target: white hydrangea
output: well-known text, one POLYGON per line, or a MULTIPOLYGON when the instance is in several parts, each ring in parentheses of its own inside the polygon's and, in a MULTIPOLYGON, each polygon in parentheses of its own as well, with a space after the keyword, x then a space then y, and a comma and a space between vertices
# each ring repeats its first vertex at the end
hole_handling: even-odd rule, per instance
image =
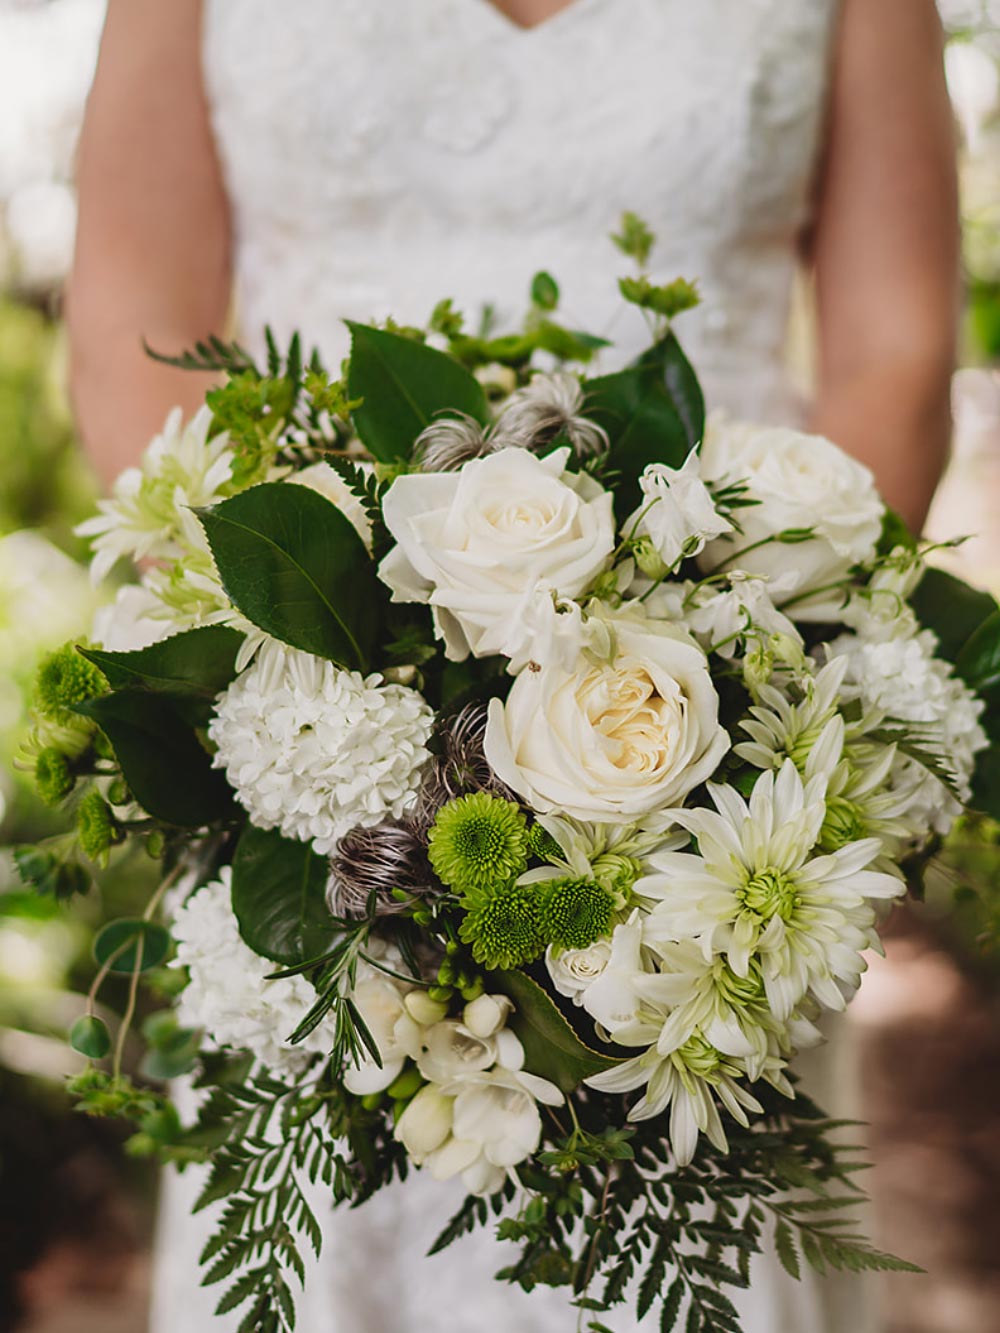
POLYGON ((343 834, 356 825, 371 826, 388 816, 399 817, 413 801, 433 724, 434 712, 418 692, 402 685, 383 684, 381 676, 348 672, 327 661, 269 639, 260 649, 252 665, 219 697, 208 734, 218 748, 215 765, 224 769, 237 797, 257 827, 280 829, 286 836, 313 843, 318 853, 329 853, 343 834))
MULTIPOLYGON (((930 741, 925 747, 941 754, 953 770, 962 800, 969 800, 976 755, 988 742, 979 720, 984 705, 954 673, 951 664, 934 655, 938 641, 930 630, 922 630, 910 636, 872 642, 853 635, 843 635, 828 647, 831 658, 846 657, 848 666, 841 692, 846 699, 859 698, 866 709, 880 710, 888 719, 912 724, 916 732, 930 741)), ((961 808, 937 778, 900 754, 892 778, 894 787, 912 787, 912 800, 906 812, 911 823, 926 820, 926 829, 946 833, 961 808)))
POLYGON ((248 1050, 272 1071, 293 1074, 300 1071, 311 1055, 328 1051, 332 1043, 332 1020, 321 1024, 300 1044, 293 1047, 286 1041, 315 1001, 315 990, 303 976, 267 981, 276 964, 257 955, 241 938, 231 903, 231 866, 221 869, 219 879, 202 887, 185 901, 175 916, 172 933, 177 945, 176 965, 188 968, 190 980, 179 999, 177 1011, 181 1024, 203 1029, 214 1044, 248 1050))
POLYGON ((231 481, 234 458, 225 432, 208 438, 213 413, 203 406, 185 426, 180 407, 170 411, 163 430, 146 448, 140 466, 127 469, 115 481, 111 497, 98 503, 99 514, 77 526, 76 535, 92 538, 93 556, 91 571, 94 582, 101 581, 120 558, 174 560, 184 555, 193 535, 198 545, 202 544, 201 529, 190 510, 222 500, 231 481))

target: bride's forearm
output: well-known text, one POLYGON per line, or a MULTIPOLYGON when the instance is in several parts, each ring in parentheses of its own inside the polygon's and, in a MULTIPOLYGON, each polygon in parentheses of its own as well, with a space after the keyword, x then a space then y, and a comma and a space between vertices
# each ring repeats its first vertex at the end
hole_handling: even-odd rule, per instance
POLYGON ((911 362, 872 368, 821 388, 811 422, 812 430, 831 439, 872 469, 887 503, 897 510, 915 533, 920 533, 948 455, 951 426, 950 401, 950 363, 943 357, 938 365, 916 358, 911 362))

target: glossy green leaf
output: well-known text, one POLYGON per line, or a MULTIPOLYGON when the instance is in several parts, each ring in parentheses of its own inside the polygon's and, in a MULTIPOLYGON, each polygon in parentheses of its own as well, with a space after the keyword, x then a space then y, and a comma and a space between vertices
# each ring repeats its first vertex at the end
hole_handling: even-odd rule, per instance
POLYGON ((560 297, 560 293, 558 284, 551 274, 544 270, 536 273, 531 281, 531 299, 534 305, 546 311, 552 311, 557 307, 560 297))
POLYGON ((489 418, 485 392, 473 375, 451 356, 412 339, 349 321, 353 343, 348 374, 349 397, 363 400, 352 416, 359 438, 374 457, 383 462, 408 458, 417 435, 441 412, 466 414, 484 423, 489 418))
POLYGON ((997 611, 997 601, 987 593, 973 588, 962 580, 940 569, 928 567, 910 600, 920 623, 934 632, 939 640, 938 653, 948 660, 954 662, 967 641, 983 622, 997 611))
POLYGON ((510 997, 516 1008, 508 1024, 521 1041, 525 1054, 525 1069, 550 1080, 567 1093, 575 1089, 584 1079, 620 1063, 620 1059, 600 1053, 586 1046, 551 998, 541 986, 523 972, 513 970, 489 974, 489 988, 510 997))
POLYGON ((877 546, 878 553, 882 555, 888 555, 899 546, 907 550, 915 550, 918 544, 916 539, 903 519, 895 510, 886 507, 883 518, 882 529, 877 546))
POLYGON ((694 370, 673 333, 669 333, 639 357, 638 364, 655 368, 661 376, 664 387, 683 424, 690 450, 698 446, 704 434, 705 408, 703 393, 694 370))
POLYGON ((972 784, 972 792, 969 804, 974 809, 996 820, 1000 820, 1000 739, 994 738, 993 743, 978 754, 972 784))
POLYGON ((242 832, 233 862, 232 903, 243 939, 258 954, 288 967, 328 952, 337 939, 337 931, 326 901, 326 889, 329 870, 327 859, 314 852, 309 844, 288 840, 276 831, 265 831, 248 824, 242 832))
POLYGON ((112 745, 126 783, 136 801, 154 818, 182 827, 198 828, 233 815, 232 793, 222 773, 212 767, 211 758, 173 700, 142 689, 124 689, 89 701, 78 710, 95 719, 112 745))
POLYGON ((107 1055, 111 1048, 111 1038, 107 1027, 101 1019, 92 1015, 85 1015, 77 1019, 70 1030, 69 1037, 70 1044, 74 1050, 91 1059, 100 1059, 107 1055))
POLYGON ((178 697, 212 698, 227 687, 235 676, 235 661, 244 637, 237 630, 224 626, 209 626, 181 633, 136 651, 117 652, 91 648, 80 648, 80 652, 103 672, 112 689, 133 687, 178 697))
POLYGON ((266 482, 200 513, 227 596, 252 623, 279 640, 350 669, 367 670, 378 628, 380 608, 387 597, 363 542, 347 518, 331 502, 305 486, 266 482))
POLYGON ((140 918, 120 918, 105 925, 93 940, 93 957, 99 965, 106 965, 111 973, 122 975, 130 974, 137 969, 143 973, 161 964, 170 949, 170 937, 166 929, 160 924, 140 918))
POLYGON ((1000 689, 1000 610, 997 610, 979 625, 966 641, 958 655, 955 663, 956 671, 971 688, 982 694, 1000 689))
POLYGON ((691 447, 688 431, 668 391, 660 368, 644 364, 586 382, 586 415, 604 429, 609 436, 611 465, 620 475, 615 494, 615 510, 620 523, 636 508, 640 500, 639 476, 650 463, 661 463, 680 468, 691 447))

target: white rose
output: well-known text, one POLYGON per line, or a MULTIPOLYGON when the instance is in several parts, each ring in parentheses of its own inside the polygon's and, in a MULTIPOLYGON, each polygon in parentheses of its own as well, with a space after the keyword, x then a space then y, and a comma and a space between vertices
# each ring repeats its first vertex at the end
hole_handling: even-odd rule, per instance
POLYGON ((513 447, 467 462, 458 472, 403 475, 394 481, 383 502, 384 519, 397 544, 381 563, 379 575, 392 590, 394 601, 430 603, 450 660, 509 652, 507 646, 514 616, 525 595, 544 580, 562 599, 580 596, 604 568, 615 546, 612 496, 586 474, 566 471, 571 450, 563 447, 543 458, 513 447))
POLYGON ((777 597, 778 582, 771 585, 779 606, 794 600, 793 618, 803 621, 837 619, 843 591, 830 585, 843 581, 852 565, 872 560, 885 513, 871 471, 825 438, 789 429, 761 427, 712 414, 701 450, 702 476, 718 483, 748 482, 748 497, 759 502, 738 511, 742 532, 709 542, 698 561, 707 572, 722 564, 771 578, 791 572, 790 586, 777 597), (769 536, 790 529, 813 529, 814 537, 794 544, 774 542, 746 551, 769 536), (817 594, 802 601, 796 600, 811 591, 817 594))
POLYGON ((692 789, 712 775, 729 746, 729 738, 718 722, 718 700, 704 653, 684 631, 667 623, 622 618, 607 621, 617 647, 613 663, 594 663, 582 657, 572 673, 556 666, 526 671, 516 678, 506 701, 491 700, 485 739, 485 756, 496 774, 540 813, 564 813, 579 819, 610 823, 633 822, 667 806, 680 804, 692 789))
POLYGON ((601 939, 582 949, 560 949, 550 946, 545 954, 545 962, 554 987, 558 993, 573 1000, 576 1005, 581 1005, 586 991, 603 973, 611 957, 611 942, 607 939, 601 939))
POLYGON ((666 567, 671 570, 682 557, 699 554, 707 541, 733 530, 732 524, 718 513, 711 495, 699 475, 699 456, 692 451, 680 469, 673 469, 661 464, 649 464, 638 480, 644 499, 622 528, 627 535, 647 536, 666 567))

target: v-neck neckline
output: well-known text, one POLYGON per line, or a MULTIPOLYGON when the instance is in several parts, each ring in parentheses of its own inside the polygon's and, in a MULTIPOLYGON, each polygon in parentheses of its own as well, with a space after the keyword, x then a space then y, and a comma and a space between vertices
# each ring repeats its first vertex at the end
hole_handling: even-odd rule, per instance
POLYGON ((526 25, 519 22, 502 7, 497 0, 478 0, 479 5, 488 10, 502 27, 516 36, 525 38, 538 36, 548 29, 557 28, 570 19, 577 17, 576 11, 585 9, 591 6, 596 0, 570 0, 554 11, 534 24, 526 25))

